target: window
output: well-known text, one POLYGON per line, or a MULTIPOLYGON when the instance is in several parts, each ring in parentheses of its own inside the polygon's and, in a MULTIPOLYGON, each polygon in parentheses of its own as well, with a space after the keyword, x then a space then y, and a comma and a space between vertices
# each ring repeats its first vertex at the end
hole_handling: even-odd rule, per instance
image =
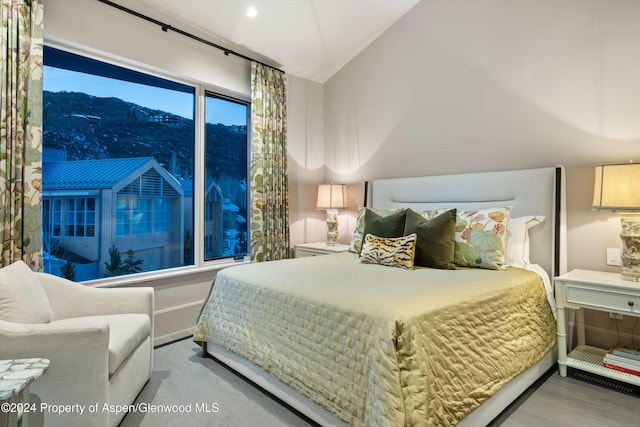
POLYGON ((195 139, 195 87, 153 76, 45 46, 44 56, 43 97, 43 229, 44 271, 62 276, 61 267, 70 262, 74 269, 76 280, 89 280, 135 272, 126 270, 127 263, 135 263, 143 272, 182 266, 193 261, 193 194, 195 139))
POLYGON ((119 192, 117 196, 116 227, 116 235, 144 234, 166 232, 170 230, 171 206, 172 202, 180 199, 181 195, 176 189, 165 183, 164 178, 156 171, 150 169, 119 192))
POLYGON ((135 264, 143 272, 189 265, 202 261, 244 256, 248 250, 247 192, 249 103, 210 92, 205 92, 205 123, 197 123, 195 112, 197 86, 176 82, 45 46, 43 85, 43 228, 44 271, 60 276, 72 265, 77 281, 83 281, 139 272, 125 267, 135 264), (203 222, 196 227, 204 238, 204 247, 194 251, 194 211, 197 207, 203 222), (204 146, 204 174, 196 175, 195 168, 198 143, 204 146), (199 182, 204 194, 194 194, 194 182, 199 182), (205 130, 201 141, 195 138, 199 127, 205 130), (201 253, 199 261, 194 259, 194 253, 201 253))
POLYGON ((95 198, 70 198, 66 200, 65 216, 66 220, 65 223, 66 231, 65 236, 72 237, 95 237, 95 198))
POLYGON ((45 237, 60 237, 61 234, 62 200, 58 198, 53 199, 45 199, 42 201, 43 233, 45 237))
POLYGON ((96 215, 96 198, 45 198, 43 201, 43 232, 46 237, 50 238, 63 237, 95 237, 96 215))
POLYGON ((206 102, 205 189, 205 222, 204 226, 205 246, 204 255, 206 260, 228 257, 241 257, 248 253, 248 240, 247 209, 248 139, 247 128, 249 107, 247 103, 207 93, 206 102))

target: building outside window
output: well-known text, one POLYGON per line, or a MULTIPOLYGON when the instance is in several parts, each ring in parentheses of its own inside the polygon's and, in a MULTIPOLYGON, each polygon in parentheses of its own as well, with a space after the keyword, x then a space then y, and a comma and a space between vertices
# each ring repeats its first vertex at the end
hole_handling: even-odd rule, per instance
POLYGON ((166 269, 196 264, 201 261, 243 255, 247 252, 246 192, 248 103, 206 92, 206 123, 198 123, 195 116, 197 86, 173 81, 46 46, 44 55, 43 96, 43 198, 42 202, 44 271, 63 277, 71 266, 76 280, 83 281, 134 273, 166 269), (202 223, 198 228, 206 235, 199 260, 194 259, 194 247, 200 239, 194 239, 194 182, 200 182, 206 193, 200 204, 202 223), (195 172, 197 144, 205 144, 207 173, 198 177, 195 172), (198 126, 206 129, 203 142, 195 139, 198 126))

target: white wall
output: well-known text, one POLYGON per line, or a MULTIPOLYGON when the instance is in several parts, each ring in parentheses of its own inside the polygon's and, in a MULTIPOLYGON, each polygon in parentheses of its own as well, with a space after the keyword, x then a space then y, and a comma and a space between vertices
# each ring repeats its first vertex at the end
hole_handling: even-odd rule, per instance
MULTIPOLYGON (((352 184, 353 198, 360 201, 361 182, 375 178, 565 165, 567 174, 568 232, 568 267, 620 271, 605 264, 606 247, 621 247, 618 218, 612 213, 591 212, 594 164, 602 162, 640 160, 640 2, 625 0, 423 0, 324 85, 325 155, 328 179, 352 184)), ((614 328, 608 318, 591 321, 593 330, 614 328)))
POLYGON ((330 179, 356 183, 372 178, 536 167, 563 164, 568 174, 569 268, 605 268, 605 246, 620 246, 616 221, 609 220, 614 214, 590 212, 594 165, 598 162, 640 160, 640 55, 636 54, 640 41, 640 2, 624 0, 572 0, 550 1, 522 0, 424 0, 324 85, 325 158, 330 179))
POLYGON ((326 240, 325 213, 315 210, 318 184, 324 182, 325 174, 324 147, 323 98, 323 85, 287 74, 287 129, 289 186, 290 230, 292 247, 298 243, 321 241, 326 240))

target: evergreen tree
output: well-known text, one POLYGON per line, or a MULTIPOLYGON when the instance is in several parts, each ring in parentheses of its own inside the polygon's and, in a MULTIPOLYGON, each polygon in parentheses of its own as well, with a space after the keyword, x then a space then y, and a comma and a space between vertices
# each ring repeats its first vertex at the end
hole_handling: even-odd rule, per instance
POLYGON ((122 261, 120 255, 120 253, 114 244, 108 251, 110 258, 110 262, 105 262, 105 277, 110 277, 117 276, 121 274, 121 269, 122 261))
POLYGON ((105 277, 111 277, 130 274, 138 273, 142 271, 142 267, 143 261, 139 259, 134 259, 135 252, 130 248, 126 253, 127 257, 123 262, 119 250, 113 245, 109 250, 110 262, 105 262, 105 277))
POLYGON ((75 267, 73 263, 68 260, 67 259, 65 263, 61 268, 60 266, 60 271, 63 277, 69 280, 74 281, 76 276, 75 267))
POLYGON ((127 258, 124 262, 122 268, 123 274, 129 274, 138 273, 142 271, 142 267, 141 266, 143 262, 142 260, 134 258, 134 251, 130 248, 127 252, 127 258))

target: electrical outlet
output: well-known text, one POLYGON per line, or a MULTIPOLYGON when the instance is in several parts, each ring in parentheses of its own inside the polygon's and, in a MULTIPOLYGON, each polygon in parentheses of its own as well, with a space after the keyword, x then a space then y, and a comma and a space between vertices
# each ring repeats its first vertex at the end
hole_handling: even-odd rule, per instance
POLYGON ((621 252, 619 248, 607 248, 607 265, 616 266, 620 266, 621 264, 621 252))
POLYGON ((623 320, 623 316, 622 314, 610 312, 608 317, 619 320, 623 320))

